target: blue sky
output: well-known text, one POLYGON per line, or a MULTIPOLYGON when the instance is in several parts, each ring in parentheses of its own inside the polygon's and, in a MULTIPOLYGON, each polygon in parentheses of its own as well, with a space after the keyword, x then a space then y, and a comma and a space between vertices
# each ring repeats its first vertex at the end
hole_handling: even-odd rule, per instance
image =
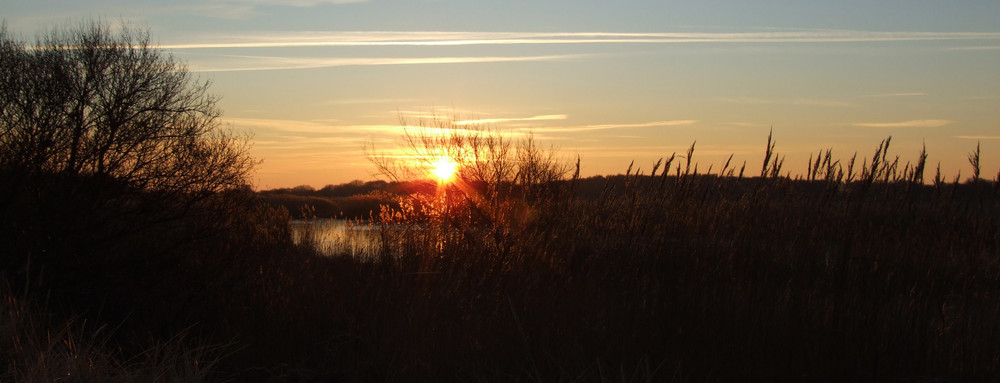
POLYGON ((986 175, 1000 169, 1000 1, 444 1, 219 0, 199 1, 0 1, 8 28, 28 38, 49 28, 84 19, 126 20, 147 28, 166 51, 188 62, 191 70, 213 81, 213 91, 221 95, 226 122, 255 134, 254 154, 263 160, 254 181, 260 189, 305 184, 317 186, 373 177, 361 149, 367 142, 390 151, 399 132, 399 117, 415 118, 429 113, 488 121, 515 133, 533 132, 537 139, 568 157, 581 156, 584 175, 623 173, 631 161, 647 169, 660 157, 682 152, 697 139, 696 159, 704 168, 722 163, 731 154, 752 172, 758 171, 767 134, 773 128, 780 153, 787 156, 786 170, 804 172, 809 154, 832 147, 836 157, 869 156, 882 138, 893 136, 892 154, 911 161, 926 142, 931 162, 950 176, 971 173, 965 157, 981 141, 986 175))

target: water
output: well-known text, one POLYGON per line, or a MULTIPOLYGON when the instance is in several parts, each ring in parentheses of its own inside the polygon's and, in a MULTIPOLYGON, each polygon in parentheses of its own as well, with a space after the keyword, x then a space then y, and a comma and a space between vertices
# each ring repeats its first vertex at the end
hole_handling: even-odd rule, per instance
POLYGON ((291 224, 293 239, 296 243, 312 240, 319 251, 327 255, 349 255, 361 257, 368 257, 376 255, 381 246, 381 238, 378 225, 361 221, 338 219, 317 219, 315 220, 293 220, 291 224))

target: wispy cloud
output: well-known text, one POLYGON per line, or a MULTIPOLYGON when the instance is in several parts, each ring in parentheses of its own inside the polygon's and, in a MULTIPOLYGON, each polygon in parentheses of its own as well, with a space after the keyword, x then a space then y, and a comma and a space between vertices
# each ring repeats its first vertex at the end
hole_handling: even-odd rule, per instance
POLYGON ((340 125, 328 122, 295 120, 243 118, 232 118, 225 120, 240 129, 253 128, 259 138, 276 137, 294 137, 298 136, 313 137, 317 134, 341 135, 346 133, 359 136, 390 133, 397 134, 401 131, 402 127, 398 125, 340 125))
MULTIPOLYGON (((402 135, 407 133, 419 135, 473 135, 483 133, 477 129, 468 129, 455 125, 446 128, 432 125, 408 124, 389 125, 385 124, 337 124, 332 122, 270 119, 235 118, 226 120, 239 129, 251 129, 256 133, 255 140, 256 146, 264 142, 265 146, 277 143, 300 142, 307 141, 311 144, 328 141, 340 144, 360 145, 369 142, 394 142, 402 135)), ((489 133, 507 137, 519 137, 524 136, 524 132, 508 131, 500 131, 489 133)))
POLYGON ((443 120, 450 121, 464 119, 458 116, 476 116, 478 113, 472 110, 463 109, 450 106, 441 106, 433 105, 422 109, 404 110, 399 110, 387 111, 387 113, 394 114, 401 118, 436 121, 437 120, 443 120))
MULTIPOLYGON (((827 43, 852 42, 932 41, 955 40, 970 41, 1000 40, 1000 32, 886 32, 843 30, 801 30, 793 31, 720 33, 697 32, 691 33, 642 33, 574 32, 541 33, 531 32, 463 32, 417 31, 410 32, 382 31, 309 32, 280 34, 231 36, 215 38, 211 41, 163 45, 167 49, 241 48, 303 47, 320 46, 416 46, 496 45, 533 44, 602 44, 639 43, 643 44, 684 43, 827 43)), ((320 3, 316 0, 299 0, 304 4, 320 3)))
POLYGON ((952 50, 961 51, 985 51, 1000 50, 1000 45, 982 45, 980 46, 969 46, 949 48, 952 50))
POLYGON ((541 121, 554 120, 564 120, 568 118, 568 116, 564 114, 558 114, 556 115, 544 115, 519 118, 500 118, 478 119, 459 121, 455 122, 456 125, 492 124, 498 123, 509 122, 541 121))
POLYGON ((304 8, 325 5, 360 3, 366 2, 369 0, 217 0, 199 2, 195 4, 181 4, 151 9, 145 9, 143 13, 169 13, 192 14, 221 19, 245 20, 262 14, 257 10, 261 6, 278 6, 304 8))
POLYGON ((243 20, 251 18, 258 15, 254 6, 249 4, 233 3, 209 2, 205 3, 175 5, 157 9, 149 9, 144 11, 148 14, 156 14, 169 13, 195 15, 218 19, 235 20, 243 20))
POLYGON ((368 58, 321 58, 299 57, 227 56, 218 56, 223 63, 212 64, 207 60, 199 60, 190 70, 196 72, 260 71, 265 70, 308 69, 318 68, 352 66, 408 65, 427 64, 452 64, 549 61, 577 59, 586 55, 558 55, 528 56, 442 57, 368 58))
POLYGON ((608 124, 590 125, 570 127, 553 127, 531 128, 524 129, 540 133, 556 133, 573 132, 601 130, 635 128, 662 127, 692 125, 698 122, 698 120, 672 120, 670 121, 658 121, 641 123, 621 124, 608 124))
MULTIPOLYGON (((435 31, 364 31, 296 32, 215 36, 206 36, 194 41, 161 45, 161 47, 179 53, 194 54, 208 50, 247 50, 273 48, 366 47, 411 46, 459 46, 557 44, 678 44, 723 43, 755 44, 760 43, 823 43, 957 40, 984 43, 1000 40, 1000 33, 966 32, 882 32, 839 30, 802 30, 788 31, 725 33, 626 33, 604 32, 457 32, 435 31)), ((516 56, 388 57, 343 57, 339 58, 307 57, 278 57, 235 55, 203 55, 192 62, 192 69, 201 72, 271 70, 370 65, 451 64, 459 63, 526 62, 579 59, 596 56, 592 54, 558 54, 552 55, 516 56)), ((254 13, 253 5, 276 3, 278 0, 258 0, 241 2, 211 3, 203 6, 230 9, 225 12, 214 10, 205 11, 245 17, 254 13)), ((778 102, 802 105, 844 106, 843 102, 832 102, 824 100, 782 100, 778 102)), ((304 6, 329 2, 317 0, 298 0, 292 3, 304 6)), ((734 102, 760 102, 743 99, 734 102)))
POLYGON ((730 122, 722 124, 725 125, 741 128, 765 128, 771 125, 766 123, 752 122, 738 121, 736 122, 730 122))
POLYGON ((874 98, 897 97, 915 97, 924 96, 927 94, 920 92, 898 92, 900 93, 895 93, 873 94, 861 96, 868 98, 874 98))
POLYGON ((848 101, 824 99, 804 98, 773 99, 749 97, 726 97, 718 99, 721 101, 731 103, 753 105, 784 105, 807 106, 832 107, 851 107, 856 105, 848 101))
POLYGON ((851 125, 858 127, 883 128, 935 128, 949 125, 954 121, 937 119, 924 119, 922 120, 914 120, 898 122, 854 123, 851 125))
POLYGON ((964 135, 960 136, 956 136, 956 138, 964 139, 985 140, 1000 140, 1000 136, 969 136, 964 135))
POLYGON ((410 98, 367 98, 365 99, 340 99, 330 100, 324 103, 330 105, 352 105, 375 104, 390 104, 411 103, 419 101, 418 99, 410 98))
MULTIPOLYGON (((689 146, 638 145, 640 146, 630 146, 627 150, 623 150, 619 147, 595 146, 583 146, 573 148, 585 154, 584 159, 603 158, 610 158, 633 159, 642 158, 653 159, 667 157, 671 154, 682 155, 688 150, 689 146)), ((696 152, 696 156, 727 156, 731 154, 737 155, 756 154, 760 152, 760 148, 755 146, 707 146, 701 145, 696 152)), ((635 166, 644 168, 648 165, 652 165, 655 161, 645 164, 636 161, 635 166)), ((712 163, 704 163, 705 169, 712 163)), ((737 168, 740 163, 736 163, 737 168)), ((722 164, 714 164, 718 166, 722 164)))
POLYGON ((223 0, 222 3, 237 3, 257 5, 274 5, 283 6, 304 7, 308 7, 325 4, 338 4, 361 3, 369 1, 367 0, 223 0))

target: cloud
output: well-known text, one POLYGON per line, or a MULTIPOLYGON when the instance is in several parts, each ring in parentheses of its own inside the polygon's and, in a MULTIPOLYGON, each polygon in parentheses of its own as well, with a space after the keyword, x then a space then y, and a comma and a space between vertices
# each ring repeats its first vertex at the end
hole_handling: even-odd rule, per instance
POLYGON ((926 96, 926 94, 921 92, 901 92, 897 93, 893 93, 877 94, 865 95, 861 97, 872 98, 895 97, 911 97, 926 96))
MULTIPOLYGON (((748 44, 874 42, 955 40, 985 42, 1000 40, 1000 33, 954 32, 882 32, 838 30, 802 30, 790 31, 723 33, 626 33, 592 32, 492 32, 407 31, 350 31, 266 33, 254 34, 205 36, 193 41, 164 44, 159 47, 182 54, 189 54, 209 50, 250 50, 270 48, 370 47, 407 46, 474 46, 497 45, 578 44, 604 45, 617 44, 698 44, 709 43, 748 44)), ((390 65, 564 60, 591 57, 596 55, 577 54, 573 55, 557 55, 481 57, 349 58, 277 57, 214 55, 205 59, 216 61, 214 65, 203 63, 201 58, 191 64, 195 70, 204 72, 250 70, 271 70, 366 65, 390 65)), ((217 14, 221 17, 244 18, 254 15, 254 5, 277 3, 277 0, 249 0, 238 2, 212 3, 205 5, 204 13, 217 14)), ((784 104, 809 105, 811 101, 817 105, 844 106, 844 103, 819 100, 784 100, 784 104)), ((304 6, 323 3, 337 3, 346 1, 297 0, 290 4, 304 6)))
POLYGON ((217 19, 236 20, 247 20, 264 14, 257 9, 261 6, 279 6, 303 8, 325 5, 334 5, 366 2, 369 0, 215 0, 195 2, 188 4, 179 3, 160 7, 142 7, 138 6, 122 7, 126 11, 135 14, 132 18, 157 14, 170 14, 193 15, 217 19))
POLYGON ((324 103, 330 105, 352 105, 375 104, 396 104, 417 102, 419 99, 409 98, 369 98, 367 99, 340 99, 330 100, 324 103))
POLYGON ((1000 136, 956 136, 956 138, 964 139, 985 140, 1000 140, 1000 136))
POLYGON ((327 4, 340 4, 361 3, 369 1, 367 0, 224 0, 223 3, 240 3, 256 5, 271 5, 282 6, 305 7, 309 7, 327 4))
POLYGON ((469 115, 477 115, 475 111, 446 106, 438 106, 429 106, 424 109, 408 110, 400 110, 386 111, 389 113, 394 114, 400 117, 433 120, 459 120, 456 116, 469 115))
MULTIPOLYGON (((340 143, 356 143, 360 144, 377 141, 392 142, 407 132, 417 135, 448 135, 452 134, 465 135, 482 134, 481 130, 457 127, 443 128, 431 125, 429 126, 408 124, 404 125, 366 124, 341 125, 320 121, 285 120, 273 119, 233 118, 226 121, 241 129, 252 129, 255 133, 255 144, 297 141, 308 141, 312 144, 326 140, 330 140, 340 143)), ((525 135, 521 132, 498 131, 488 133, 508 137, 520 137, 525 135)))
POLYGON ((1000 50, 1000 45, 993 45, 991 46, 972 46, 958 47, 950 48, 950 50, 963 51, 985 51, 1000 50))
POLYGON ((308 69, 318 68, 352 66, 407 65, 426 64, 455 64, 476 63, 527 62, 569 60, 585 56, 583 55, 546 55, 542 56, 491 56, 477 57, 473 56, 457 57, 419 57, 397 58, 324 58, 290 57, 236 56, 216 56, 216 61, 223 61, 212 65, 211 60, 201 60, 190 68, 192 72, 215 72, 308 69))
POLYGON ((258 139, 261 135, 268 137, 284 137, 289 138, 299 136, 305 137, 311 134, 342 134, 347 133, 361 136, 373 134, 383 134, 387 133, 398 134, 402 128, 398 125, 337 125, 326 122, 295 120, 267 119, 239 118, 230 118, 225 120, 240 129, 251 128, 258 133, 258 139))
MULTIPOLYGON (((557 44, 619 44, 624 43, 641 44, 694 43, 827 43, 860 42, 935 41, 967 41, 1000 40, 1000 32, 883 32, 844 30, 802 30, 796 31, 720 33, 697 32, 689 33, 618 33, 596 32, 554 32, 548 33, 526 32, 509 32, 375 31, 305 32, 296 33, 216 37, 214 41, 163 45, 164 49, 249 48, 339 46, 441 46, 474 45, 557 44)), ((294 3, 310 4, 321 2, 317 0, 300 0, 294 3)))
POLYGON ((673 120, 669 121, 658 121, 641 123, 625 124, 609 124, 589 125, 573 127, 554 127, 532 128, 525 128, 525 130, 541 133, 555 133, 572 132, 587 131, 615 129, 634 128, 661 127, 674 126, 682 126, 695 124, 699 120, 673 120))
POLYGON ((257 15, 257 13, 254 6, 245 4, 211 3, 201 3, 193 5, 179 5, 158 10, 152 10, 146 11, 151 14, 162 13, 169 13, 190 14, 219 19, 236 20, 245 20, 257 15))
POLYGON ((883 128, 935 128, 949 125, 954 121, 935 119, 926 119, 922 120, 914 120, 898 122, 876 123, 854 123, 851 125, 858 127, 883 128))
POLYGON ((744 128, 765 128, 771 126, 770 124, 764 123, 752 122, 739 121, 735 122, 730 122, 723 124, 735 127, 744 128))
MULTIPOLYGON (((637 159, 641 158, 654 159, 668 157, 672 154, 682 157, 691 145, 679 146, 641 145, 637 146, 629 146, 627 151, 617 147, 599 146, 582 146, 573 148, 581 153, 585 153, 584 160, 596 158, 610 158, 637 159)), ((728 146, 722 147, 716 146, 706 147, 700 146, 695 153, 695 157, 739 155, 756 154, 761 151, 757 146, 728 146)), ((641 164, 644 171, 647 165, 652 165, 655 161, 643 165, 638 160, 635 164, 638 168, 641 164)), ((739 168, 740 164, 735 159, 730 165, 739 168)), ((713 163, 706 162, 702 164, 704 170, 713 163)), ((713 169, 718 169, 722 163, 714 164, 713 169)))
POLYGON ((489 124, 505 122, 541 121, 550 120, 564 120, 568 118, 568 116, 564 114, 560 114, 556 115, 544 115, 520 118, 502 118, 480 119, 458 121, 453 124, 460 125, 489 124))
POLYGON ((774 104, 783 105, 809 106, 830 107, 849 107, 856 106, 852 103, 838 100, 804 98, 778 99, 771 99, 748 97, 729 97, 719 99, 720 101, 739 104, 758 105, 770 105, 774 104))

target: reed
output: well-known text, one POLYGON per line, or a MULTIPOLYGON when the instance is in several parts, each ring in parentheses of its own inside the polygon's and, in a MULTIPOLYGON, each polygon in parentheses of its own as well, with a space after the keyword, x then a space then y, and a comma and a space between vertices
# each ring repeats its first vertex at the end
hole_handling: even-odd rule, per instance
MULTIPOLYGON (((623 368, 649 358, 673 362, 690 377, 724 380, 746 378, 831 380, 951 378, 976 379, 995 377, 1000 348, 983 339, 997 339, 997 328, 998 306, 988 298, 999 292, 988 281, 997 281, 998 207, 995 189, 957 183, 935 187, 921 185, 927 155, 923 149, 914 163, 901 166, 899 157, 889 155, 890 139, 883 140, 856 173, 854 156, 845 168, 828 150, 810 161, 809 173, 797 181, 781 174, 782 160, 769 137, 761 178, 734 177, 727 161, 719 175, 699 174, 693 160, 694 144, 670 177, 674 156, 656 163, 648 175, 630 169, 622 176, 608 178, 600 199, 579 199, 568 185, 580 185, 578 178, 556 186, 550 197, 524 205, 501 200, 499 214, 484 222, 471 219, 477 210, 497 210, 497 206, 459 205, 446 217, 416 217, 403 210, 385 221, 403 225, 420 222, 421 230, 392 231, 401 245, 384 249, 402 279, 414 275, 404 301, 433 306, 406 316, 414 332, 443 327, 443 332, 462 334, 467 347, 489 356, 487 365, 507 358, 528 377, 565 380, 596 373, 581 366, 591 359, 623 368), (498 343, 484 347, 486 337, 498 343), (464 321, 477 323, 470 330, 464 321)), ((426 355, 440 339, 406 345, 414 355, 426 355)), ((676 371, 658 371, 669 377, 676 371)))
POLYGON ((0 330, 6 365, 0 378, 5 381, 28 382, 86 381, 117 382, 203 382, 214 381, 220 377, 212 375, 216 364, 232 349, 231 345, 202 345, 181 333, 168 339, 150 339, 142 341, 143 347, 133 354, 113 345, 112 338, 116 328, 107 324, 91 325, 83 318, 76 317, 61 323, 43 310, 38 303, 11 293, 9 288, 3 288, 4 299, 0 330))
MULTIPOLYGON (((811 160, 806 174, 794 177, 782 173, 783 159, 769 136, 760 177, 745 177, 746 164, 699 172, 694 145, 683 155, 668 155, 645 172, 631 166, 624 174, 595 178, 570 177, 556 181, 491 185, 472 182, 443 189, 415 188, 382 207, 376 231, 381 245, 373 255, 326 254, 290 239, 288 211, 258 205, 234 215, 224 236, 193 250, 178 275, 199 284, 199 294, 186 305, 168 305, 184 313, 163 331, 185 332, 207 344, 232 344, 228 352, 199 377, 253 381, 544 381, 548 382, 719 381, 980 381, 1000 378, 1000 288, 997 257, 1000 246, 1000 180, 946 181, 939 175, 924 185, 925 149, 909 164, 890 152, 887 138, 868 156, 855 154, 844 162, 825 149, 811 160)), ((122 327, 145 325, 154 319, 125 319, 122 327)), ((143 309, 163 310, 163 302, 149 301, 143 309)), ((191 360, 177 347, 174 360, 191 360)), ((8 362, 8 377, 22 370, 8 362)))

